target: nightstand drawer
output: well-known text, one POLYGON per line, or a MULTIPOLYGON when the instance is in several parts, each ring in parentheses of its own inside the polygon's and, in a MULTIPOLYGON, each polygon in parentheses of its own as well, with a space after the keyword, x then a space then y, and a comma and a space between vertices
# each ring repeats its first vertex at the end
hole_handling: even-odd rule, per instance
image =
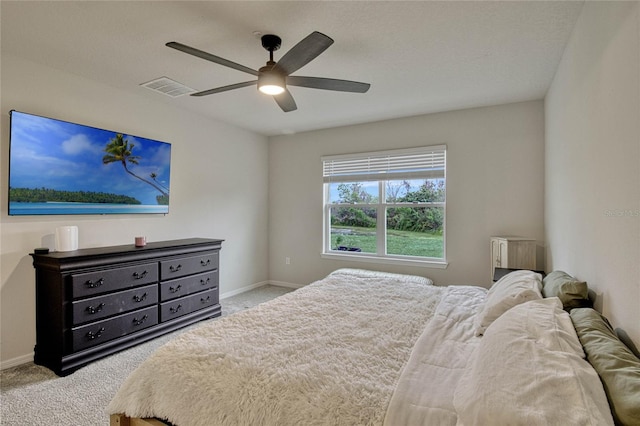
POLYGON ((168 302, 162 303, 160 305, 160 323, 192 312, 211 306, 218 304, 218 289, 216 288, 208 290, 168 302))
POLYGON ((74 352, 104 343, 108 341, 152 326, 158 324, 158 310, 157 305, 100 321, 77 327, 72 329, 72 347, 74 352))
POLYGON ((218 270, 217 270, 173 280, 160 283, 160 300, 165 301, 184 296, 211 288, 217 288, 219 277, 218 270))
POLYGON ((194 256, 177 258, 166 260, 160 262, 161 279, 164 280, 178 278, 189 275, 213 270, 218 268, 219 260, 219 251, 210 251, 194 256))
POLYGON ((149 285, 119 292, 72 302, 73 319, 72 324, 76 325, 105 318, 137 309, 152 305, 157 304, 158 300, 158 288, 157 284, 149 285))
POLYGON ((83 297, 91 296, 147 284, 153 283, 158 281, 158 263, 148 263, 139 265, 95 271, 71 275, 72 289, 72 297, 75 299, 83 297))

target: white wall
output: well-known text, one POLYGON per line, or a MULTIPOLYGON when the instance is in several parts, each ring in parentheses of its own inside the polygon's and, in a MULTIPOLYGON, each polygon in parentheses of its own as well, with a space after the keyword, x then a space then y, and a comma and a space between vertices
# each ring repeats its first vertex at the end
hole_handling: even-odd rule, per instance
POLYGON ((518 235, 535 237, 543 245, 544 110, 542 100, 522 103, 449 112, 270 138, 269 151, 269 191, 270 281, 303 285, 313 281, 340 267, 356 267, 409 273, 431 277, 438 285, 471 284, 488 286, 490 282, 489 238, 493 235, 518 235), (440 269, 348 262, 321 258, 322 244, 322 185, 321 156, 325 155, 393 149, 439 144, 447 144, 447 257, 450 265, 444 270, 440 269), (290 257, 291 265, 285 265, 285 257, 290 257))
POLYGON ((0 321, 2 367, 30 360, 35 342, 35 274, 28 253, 43 245, 43 237, 51 234, 57 226, 74 224, 79 227, 79 248, 126 244, 132 244, 135 235, 145 235, 152 241, 197 237, 225 239, 221 255, 221 293, 227 293, 268 280, 267 221, 266 209, 268 192, 268 151, 267 138, 170 107, 169 103, 132 95, 76 76, 2 54, 1 155, 1 241, 0 250, 1 302, 0 321), (165 141, 172 143, 171 198, 170 212, 167 216, 155 215, 8 217, 7 210, 9 123, 8 111, 12 109, 42 115, 165 141))
POLYGON ((546 164, 545 210, 548 268, 563 270, 587 282, 599 295, 598 305, 615 326, 625 329, 636 344, 640 343, 640 20, 639 2, 586 2, 567 47, 545 102, 546 130, 545 160, 546 164))

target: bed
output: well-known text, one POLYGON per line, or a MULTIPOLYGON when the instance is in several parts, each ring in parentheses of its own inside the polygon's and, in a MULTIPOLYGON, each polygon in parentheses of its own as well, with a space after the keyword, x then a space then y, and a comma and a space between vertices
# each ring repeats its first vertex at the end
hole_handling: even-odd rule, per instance
POLYGON ((616 338, 606 320, 589 307, 586 285, 559 271, 546 277, 530 271, 516 271, 500 279, 490 290, 473 286, 435 286, 428 278, 355 269, 339 269, 319 281, 251 309, 201 325, 176 337, 160 348, 127 378, 107 409, 112 425, 130 426, 172 424, 177 426, 222 425, 482 425, 487 424, 574 425, 640 424, 640 360, 616 338), (606 349, 601 349, 604 334, 611 342, 606 349), (606 361, 600 365, 588 362, 594 357, 606 361))

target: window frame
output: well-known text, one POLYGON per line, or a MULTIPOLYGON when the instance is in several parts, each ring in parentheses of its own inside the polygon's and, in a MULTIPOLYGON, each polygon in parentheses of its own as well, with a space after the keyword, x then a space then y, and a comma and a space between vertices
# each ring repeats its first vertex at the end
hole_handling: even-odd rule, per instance
POLYGON ((397 264, 437 268, 446 268, 448 264, 446 253, 446 195, 447 191, 446 176, 446 145, 439 145, 414 148, 330 156, 322 156, 323 168, 323 237, 322 258, 386 264, 397 264), (441 207, 443 211, 443 257, 439 258, 392 254, 387 254, 387 209, 398 207, 441 207), (362 207, 375 208, 377 212, 376 223, 376 253, 350 252, 331 249, 331 209, 335 207, 362 207), (441 202, 388 202, 386 191, 387 182, 401 180, 426 180, 436 178, 444 179, 445 199, 441 202), (331 183, 352 183, 366 181, 378 183, 378 200, 374 203, 331 203, 330 190, 331 183), (391 165, 385 169, 383 158, 391 165), (338 167, 333 168, 337 162, 338 167))

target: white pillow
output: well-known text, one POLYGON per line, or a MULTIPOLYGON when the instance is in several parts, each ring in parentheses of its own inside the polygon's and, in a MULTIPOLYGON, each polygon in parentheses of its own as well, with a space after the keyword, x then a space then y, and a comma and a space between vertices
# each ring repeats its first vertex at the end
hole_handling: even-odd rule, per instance
POLYGON ((493 323, 480 341, 468 363, 454 393, 453 404, 458 417, 457 426, 486 425, 524 425, 528 426, 567 425, 614 425, 604 390, 597 373, 584 358, 584 352, 559 299, 555 297, 531 301, 512 308, 493 323))
POLYGON ((487 297, 483 308, 478 314, 475 321, 476 336, 483 335, 488 326, 505 312, 517 305, 525 302, 542 298, 541 290, 542 288, 542 279, 541 274, 526 270, 519 270, 507 274, 494 284, 487 293, 487 297))

